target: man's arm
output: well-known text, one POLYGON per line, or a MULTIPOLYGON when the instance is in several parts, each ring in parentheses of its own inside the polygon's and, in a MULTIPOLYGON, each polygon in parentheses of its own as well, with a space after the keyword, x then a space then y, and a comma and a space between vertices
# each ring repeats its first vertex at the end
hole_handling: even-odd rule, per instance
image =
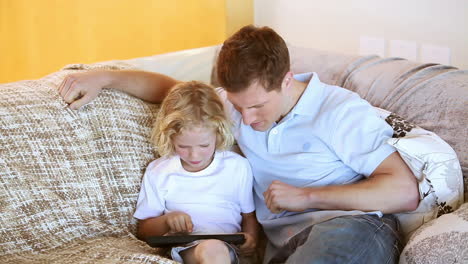
POLYGON ((114 88, 122 91, 149 102, 160 103, 164 98, 170 88, 179 82, 179 81, 165 75, 151 72, 123 70, 121 71, 105 71, 99 70, 97 71, 92 71, 76 73, 67 75, 59 86, 59 92, 66 102, 70 104, 70 108, 77 109, 95 99, 103 88, 114 88))
POLYGON ((352 184, 317 187, 298 188, 278 181, 272 183, 264 194, 266 205, 274 213, 278 213, 284 210, 295 211, 302 211, 311 208, 334 210, 350 210, 373 211, 380 211, 384 213, 393 213, 416 210, 419 202, 419 193, 416 178, 397 152, 394 152, 385 159, 367 179, 352 184))

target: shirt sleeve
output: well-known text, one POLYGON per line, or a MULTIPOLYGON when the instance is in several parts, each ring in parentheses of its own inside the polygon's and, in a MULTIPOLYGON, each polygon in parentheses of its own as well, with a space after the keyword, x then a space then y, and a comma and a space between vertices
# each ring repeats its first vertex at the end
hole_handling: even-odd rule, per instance
POLYGON ((348 166, 358 173, 367 177, 371 175, 376 168, 380 165, 382 161, 395 151, 395 148, 385 141, 393 135, 393 129, 382 119, 377 114, 374 108, 366 101, 362 99, 356 94, 351 94, 351 99, 344 104, 337 107, 336 118, 334 124, 334 128, 332 131, 332 147, 338 157, 348 166))
POLYGON ((251 168, 249 163, 246 158, 242 158, 241 162, 242 168, 240 176, 241 180, 239 188, 239 200, 241 211, 241 213, 250 213, 254 211, 255 207, 253 199, 253 176, 251 168))
POLYGON ((152 217, 156 217, 162 215, 164 211, 164 196, 162 195, 162 191, 158 191, 157 180, 156 174, 158 169, 156 167, 158 159, 149 164, 143 177, 142 183, 135 212, 133 216, 138 219, 143 220, 152 217))

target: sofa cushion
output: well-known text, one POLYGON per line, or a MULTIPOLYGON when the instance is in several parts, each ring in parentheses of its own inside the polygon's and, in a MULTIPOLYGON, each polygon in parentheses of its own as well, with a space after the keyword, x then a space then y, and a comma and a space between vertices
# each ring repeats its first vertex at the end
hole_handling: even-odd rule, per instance
POLYGON ((452 263, 468 263, 468 203, 464 203, 457 211, 442 216, 425 224, 413 233, 403 250, 400 256, 400 264, 429 264, 452 263))
MULTIPOLYGON (((74 243, 102 237, 133 237, 136 225, 133 215, 143 173, 148 163, 155 158, 155 152, 149 138, 157 106, 149 104, 116 90, 104 90, 98 98, 78 111, 70 110, 57 92, 57 87, 65 75, 74 71, 87 69, 78 65, 73 65, 62 71, 50 75, 38 80, 25 81, 0 85, 0 243, 0 263, 10 262, 2 260, 25 254, 39 254, 74 243)), ((89 68, 103 68, 110 69, 129 68, 120 64, 116 66, 99 64, 89 68)))
POLYGON ((119 263, 123 264, 128 263, 143 263, 176 264, 177 262, 162 257, 158 255, 156 249, 150 247, 143 242, 135 239, 134 237, 99 237, 85 240, 80 240, 52 249, 40 252, 32 253, 22 253, 13 255, 9 255, 2 259, 3 263, 46 263, 53 264, 76 263, 110 263, 115 264, 119 263))
POLYGON ((417 178, 420 195, 420 202, 418 208, 412 212, 396 214, 399 220, 406 240, 412 232, 413 232, 423 224, 444 214, 453 212, 456 209, 463 203, 463 179, 459 162, 456 153, 448 144, 435 134, 408 122, 395 114, 382 109, 376 108, 378 114, 390 124, 394 130, 394 135, 387 142, 395 147, 403 159, 417 178))

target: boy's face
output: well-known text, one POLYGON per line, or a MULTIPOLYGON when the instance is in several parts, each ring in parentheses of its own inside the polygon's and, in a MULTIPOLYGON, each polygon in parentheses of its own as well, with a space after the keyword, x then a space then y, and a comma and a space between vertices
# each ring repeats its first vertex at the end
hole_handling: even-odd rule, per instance
POLYGON ((200 171, 208 167, 212 160, 216 147, 216 134, 215 129, 201 126, 195 126, 187 129, 184 129, 173 138, 173 144, 175 149, 175 153, 180 156, 181 162, 185 170, 192 172, 200 171))
POLYGON ((246 125, 250 125, 255 131, 266 131, 271 127, 273 123, 281 118, 285 110, 286 102, 286 96, 284 95, 283 88, 280 90, 266 91, 264 87, 256 82, 253 82, 248 88, 243 91, 234 93, 227 92, 227 99, 232 103, 236 110, 240 112, 242 116, 243 122, 246 125))

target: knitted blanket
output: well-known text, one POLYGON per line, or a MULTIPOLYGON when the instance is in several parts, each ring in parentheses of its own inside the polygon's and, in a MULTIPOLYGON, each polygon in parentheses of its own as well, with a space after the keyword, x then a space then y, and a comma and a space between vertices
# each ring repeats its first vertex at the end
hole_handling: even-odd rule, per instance
POLYGON ((115 90, 104 90, 98 98, 78 111, 71 110, 58 94, 57 88, 66 74, 79 70, 96 69, 129 69, 128 65, 122 63, 92 64, 91 66, 73 65, 38 80, 30 80, 0 85, 0 263, 174 263, 169 260, 155 254, 155 250, 135 237, 136 223, 132 216, 135 208, 142 175, 147 164, 155 158, 155 152, 148 139, 157 107, 115 90))

